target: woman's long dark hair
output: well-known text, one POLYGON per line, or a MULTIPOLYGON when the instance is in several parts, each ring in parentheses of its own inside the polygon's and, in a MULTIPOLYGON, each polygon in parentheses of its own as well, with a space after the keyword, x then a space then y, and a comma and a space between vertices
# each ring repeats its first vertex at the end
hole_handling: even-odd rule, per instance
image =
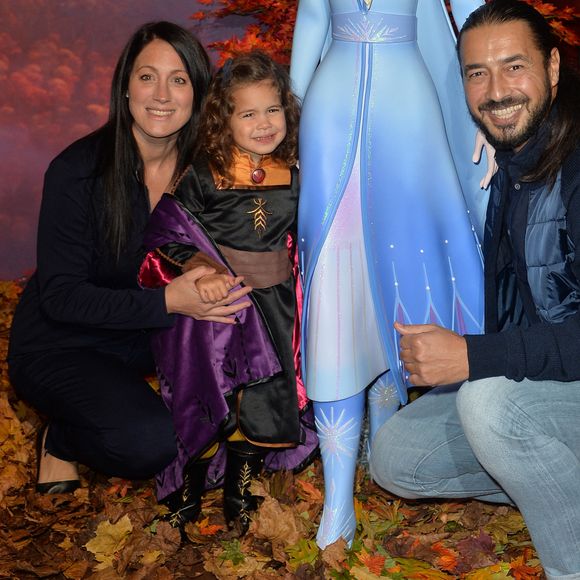
MULTIPOLYGON (((554 112, 550 119, 550 136, 544 153, 538 164, 524 179, 528 181, 546 181, 553 184, 564 161, 577 145, 580 138, 580 78, 573 68, 561 62, 556 96, 552 105, 554 112)), ((553 48, 557 48, 559 43, 549 24, 543 16, 530 5, 519 0, 493 0, 476 9, 466 20, 459 34, 457 45, 458 54, 460 49, 462 36, 468 30, 487 25, 494 25, 516 21, 524 21, 529 27, 536 46, 543 56, 546 71, 553 48)))
POLYGON ((128 89, 130 75, 137 57, 146 46, 155 39, 160 39, 170 44, 181 58, 192 84, 194 99, 191 120, 181 130, 176 143, 178 154, 174 177, 180 174, 191 161, 196 138, 200 107, 210 81, 210 65, 206 51, 196 38, 186 30, 171 22, 159 21, 143 25, 135 32, 126 45, 117 63, 112 81, 108 122, 98 131, 104 136, 98 166, 98 171, 104 182, 104 211, 103 220, 106 246, 117 260, 131 232, 132 218, 131 192, 134 186, 135 175, 143 181, 143 164, 132 129, 133 121, 126 96, 128 89))

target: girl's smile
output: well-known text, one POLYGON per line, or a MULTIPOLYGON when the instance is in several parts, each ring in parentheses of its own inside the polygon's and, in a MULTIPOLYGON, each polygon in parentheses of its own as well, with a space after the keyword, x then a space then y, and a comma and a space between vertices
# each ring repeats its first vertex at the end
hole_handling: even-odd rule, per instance
POLYGON ((263 155, 271 154, 280 144, 286 136, 286 120, 279 93, 271 81, 267 80, 240 86, 232 92, 232 99, 234 103, 234 110, 230 120, 230 124, 233 140, 239 149, 249 154, 254 162, 258 163, 263 155))

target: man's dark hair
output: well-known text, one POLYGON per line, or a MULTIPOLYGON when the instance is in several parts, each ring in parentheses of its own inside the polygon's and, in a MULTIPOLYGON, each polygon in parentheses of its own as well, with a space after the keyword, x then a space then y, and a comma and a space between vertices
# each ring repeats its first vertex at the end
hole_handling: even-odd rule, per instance
MULTIPOLYGON (((561 61, 559 72, 559 79, 556 96, 552 105, 554 112, 550 119, 551 129, 546 149, 536 168, 525 177, 526 181, 546 180, 551 183, 555 180, 563 161, 576 147, 580 138, 580 78, 575 70, 561 61)), ((479 7, 469 15, 460 31, 457 42, 458 55, 461 62, 460 52, 462 37, 469 30, 488 25, 496 25, 516 21, 522 21, 527 23, 536 46, 543 56, 544 64, 547 69, 553 48, 558 48, 559 41, 545 18, 535 9, 524 1, 516 0, 491 0, 490 2, 479 7)))

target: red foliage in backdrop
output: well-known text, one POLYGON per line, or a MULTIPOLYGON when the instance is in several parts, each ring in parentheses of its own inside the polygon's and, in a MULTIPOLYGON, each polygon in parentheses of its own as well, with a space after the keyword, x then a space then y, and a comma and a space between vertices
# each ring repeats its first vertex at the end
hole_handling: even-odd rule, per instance
MULTIPOLYGON (((218 65, 237 53, 247 51, 253 48, 259 48, 269 53, 274 59, 283 64, 289 64, 290 60, 292 37, 298 0, 273 0, 266 3, 261 0, 198 0, 198 4, 206 5, 209 10, 196 12, 190 18, 200 21, 209 17, 222 18, 234 15, 252 17, 255 21, 246 28, 243 38, 234 37, 227 40, 210 44, 210 48, 217 50, 220 54, 218 65)), ((578 0, 554 0, 550 3, 539 0, 526 0, 547 18, 562 42, 564 51, 575 66, 578 66, 580 41, 580 10, 576 5, 578 0)))

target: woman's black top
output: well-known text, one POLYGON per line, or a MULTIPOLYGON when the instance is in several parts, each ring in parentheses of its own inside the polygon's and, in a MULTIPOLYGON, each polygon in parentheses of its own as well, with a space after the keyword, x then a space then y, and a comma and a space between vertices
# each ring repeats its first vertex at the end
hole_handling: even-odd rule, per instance
POLYGON ((98 152, 103 140, 98 132, 72 144, 52 161, 46 173, 39 222, 37 245, 37 268, 27 285, 15 313, 8 358, 28 353, 56 349, 96 349, 106 352, 128 352, 137 341, 142 342, 144 332, 150 329, 171 326, 173 317, 167 314, 163 289, 143 290, 137 285, 137 274, 144 255, 141 248, 143 232, 149 216, 149 201, 146 189, 135 177, 131 200, 133 209, 133 227, 127 244, 118 261, 111 257, 104 240, 102 179, 96 173, 98 152))

